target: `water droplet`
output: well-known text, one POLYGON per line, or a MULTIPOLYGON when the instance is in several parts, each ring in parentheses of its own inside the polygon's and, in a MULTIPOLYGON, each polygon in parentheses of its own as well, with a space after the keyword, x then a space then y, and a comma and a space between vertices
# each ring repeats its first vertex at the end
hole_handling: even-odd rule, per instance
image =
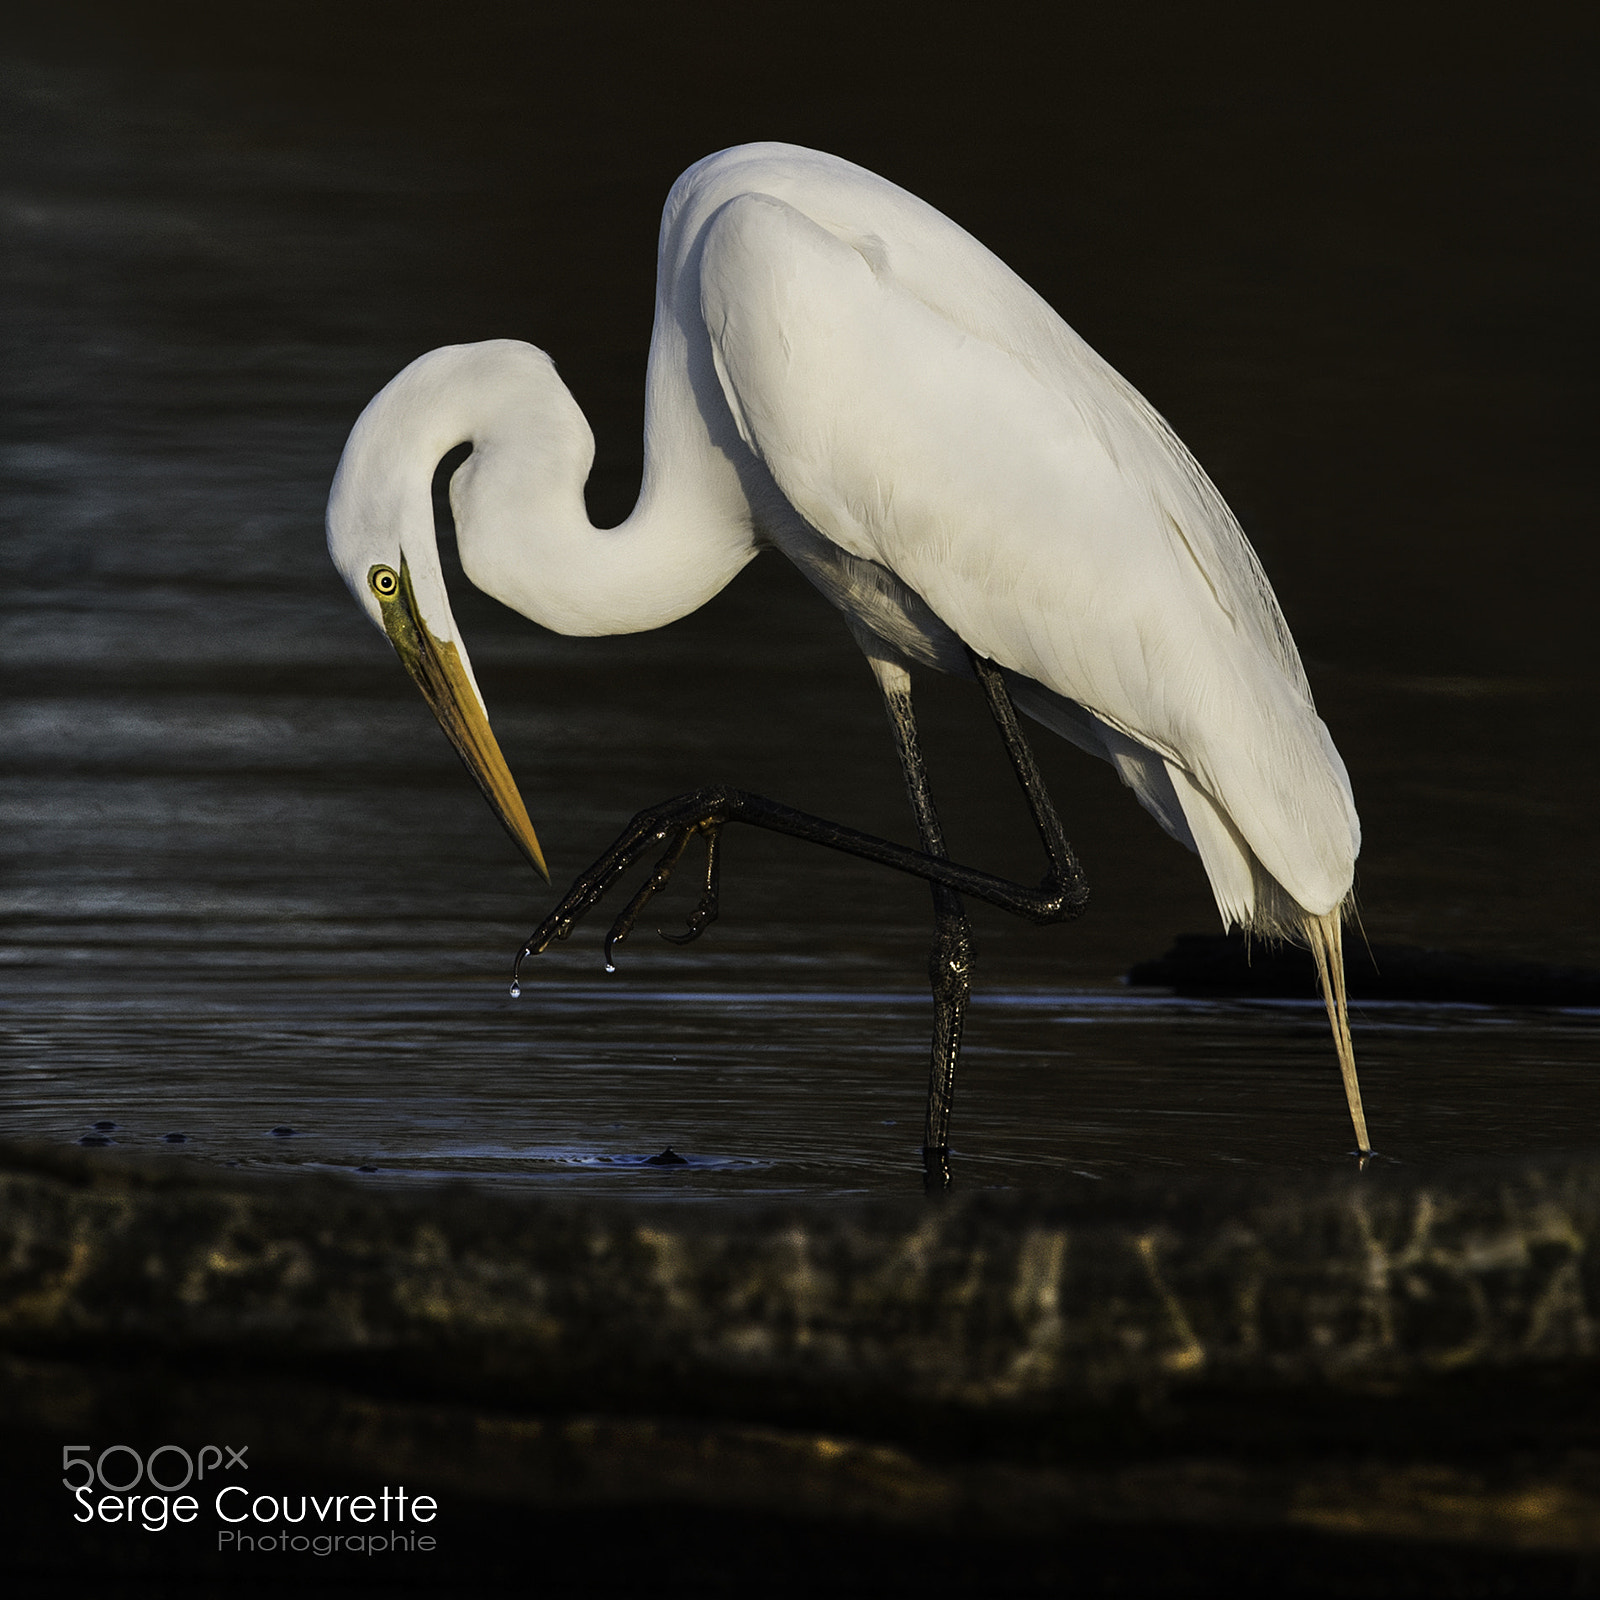
POLYGON ((520 983, 514 980, 511 985, 509 991, 510 998, 515 999, 519 999, 521 995, 520 983))
POLYGON ((614 963, 608 958, 605 963, 604 970, 609 974, 615 973, 617 969, 614 963))

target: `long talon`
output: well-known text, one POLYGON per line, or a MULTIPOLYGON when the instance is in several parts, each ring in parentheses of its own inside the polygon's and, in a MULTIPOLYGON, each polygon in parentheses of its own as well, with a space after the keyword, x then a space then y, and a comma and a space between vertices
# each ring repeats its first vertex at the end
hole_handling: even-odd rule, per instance
POLYGON ((688 918, 685 932, 673 933, 658 928, 658 935, 665 941, 682 946, 697 940, 719 915, 720 860, 719 853, 721 823, 713 823, 697 829, 706 840, 707 854, 705 883, 700 901, 688 918))
MULTIPOLYGON (((522 962, 544 952, 555 940, 567 938, 581 918, 595 908, 618 878, 656 843, 676 828, 686 833, 685 821, 674 816, 674 810, 696 805, 702 798, 698 793, 638 814, 605 854, 578 879, 529 937, 513 965, 513 984, 519 983, 522 962)), ((627 932, 631 922, 608 941, 607 958, 609 964, 610 945, 627 932)), ((702 812, 694 811, 693 820, 698 821, 702 812)))
POLYGON ((613 968, 613 951, 615 946, 628 936, 645 905, 669 884, 676 865, 686 849, 694 831, 686 828, 680 831, 657 862, 650 875, 616 919, 605 940, 605 959, 608 970, 613 968))

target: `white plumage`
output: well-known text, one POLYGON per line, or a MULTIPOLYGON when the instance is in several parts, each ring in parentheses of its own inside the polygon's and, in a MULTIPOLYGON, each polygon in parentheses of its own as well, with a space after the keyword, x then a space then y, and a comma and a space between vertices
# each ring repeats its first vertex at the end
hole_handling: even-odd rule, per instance
POLYGON ((329 548, 359 601, 384 625, 367 577, 374 563, 407 561, 423 621, 441 640, 456 640, 436 553, 427 488, 439 456, 465 440, 474 448, 450 486, 464 569, 477 586, 548 628, 584 634, 636 631, 674 621, 719 591, 764 543, 781 549, 845 615, 884 682, 914 663, 970 676, 964 646, 1000 665, 1021 709, 1114 767, 1164 829, 1200 855, 1225 924, 1308 940, 1318 955, 1362 1149, 1366 1146, 1344 1018, 1338 920, 1350 894, 1360 831, 1346 770, 1312 701, 1297 651, 1262 568, 1216 488, 1158 414, 999 259, 931 206, 850 162, 791 146, 764 143, 723 151, 691 167, 672 188, 662 217, 640 501, 620 528, 594 530, 582 502, 594 442, 581 413, 543 352, 511 340, 447 348, 416 360, 371 403, 353 431, 329 500, 329 548))

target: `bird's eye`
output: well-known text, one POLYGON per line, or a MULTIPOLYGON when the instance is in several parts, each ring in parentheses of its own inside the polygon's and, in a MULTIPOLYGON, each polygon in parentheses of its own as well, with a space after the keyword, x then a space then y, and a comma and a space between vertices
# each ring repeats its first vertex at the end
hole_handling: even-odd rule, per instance
POLYGON ((376 596, 381 600, 392 599, 399 591, 399 580, 393 569, 383 565, 376 565, 369 571, 369 585, 376 596))

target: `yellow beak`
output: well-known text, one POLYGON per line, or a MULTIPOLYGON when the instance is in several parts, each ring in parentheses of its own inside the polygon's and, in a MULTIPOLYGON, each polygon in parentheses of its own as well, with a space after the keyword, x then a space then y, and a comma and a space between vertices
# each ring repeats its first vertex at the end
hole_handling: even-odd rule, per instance
POLYGON ((402 558, 398 594, 379 601, 385 630, 400 658, 434 712, 443 729, 504 827, 540 876, 548 883, 550 875, 528 814, 454 643, 439 640, 427 627, 416 604, 408 567, 402 558))

